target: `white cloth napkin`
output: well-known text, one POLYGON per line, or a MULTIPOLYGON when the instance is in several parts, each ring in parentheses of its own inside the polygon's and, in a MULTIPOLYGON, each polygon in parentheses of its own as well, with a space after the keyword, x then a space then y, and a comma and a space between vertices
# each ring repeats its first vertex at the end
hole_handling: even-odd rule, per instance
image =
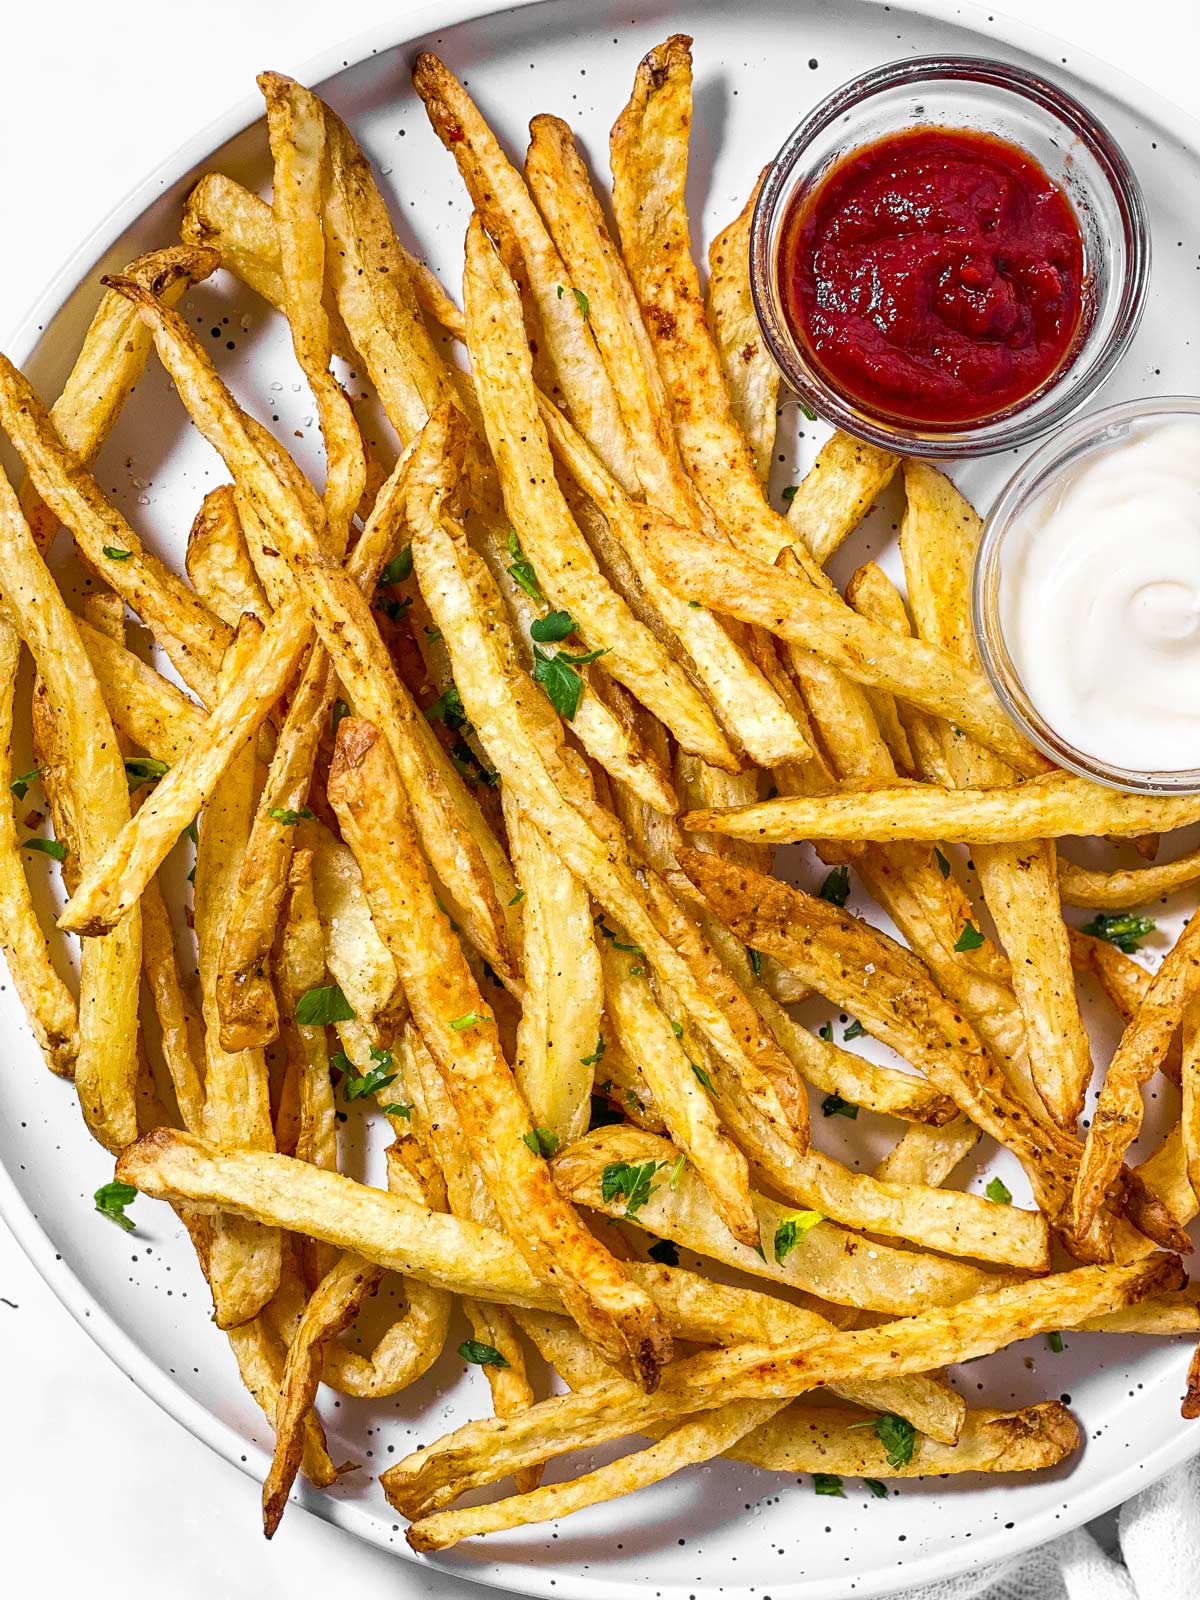
POLYGON ((1115 1517, 1116 1549, 1109 1555, 1092 1529, 1079 1529, 1026 1555, 962 1577, 902 1592, 894 1600, 1196 1600, 1200 1593, 1200 1461, 1186 1463, 1121 1506, 1115 1517))

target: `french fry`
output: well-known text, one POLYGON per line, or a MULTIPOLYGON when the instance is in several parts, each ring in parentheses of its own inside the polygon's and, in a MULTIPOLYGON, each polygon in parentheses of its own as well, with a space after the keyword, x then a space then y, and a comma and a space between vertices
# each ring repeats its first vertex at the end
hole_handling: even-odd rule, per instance
POLYGON ((1060 856, 1058 860, 1059 885, 1062 901, 1069 905, 1106 912, 1114 912, 1143 906, 1200 880, 1200 850, 1193 850, 1173 860, 1133 870, 1125 869, 1102 871, 1085 868, 1060 856))
POLYGON ((1109 1186, 1118 1178, 1124 1153, 1137 1137, 1144 1116, 1141 1089, 1165 1058, 1172 1040, 1200 987, 1200 919, 1191 919, 1159 967, 1106 1072, 1088 1132, 1075 1183, 1073 1210, 1075 1230, 1085 1231, 1099 1211, 1109 1186))
POLYGON ((422 52, 413 68, 413 85, 423 101, 435 132, 452 154, 480 219, 499 247, 505 267, 518 284, 529 321, 529 336, 538 348, 538 383, 551 397, 562 402, 574 422, 619 481, 629 489, 637 482, 626 429, 582 306, 574 295, 572 280, 535 208, 521 175, 509 164, 493 134, 459 81, 435 55, 422 52))
POLYGON ((1166 831, 1200 820, 1200 801, 1196 797, 1139 795, 1109 789, 1067 773, 1055 772, 1025 781, 1004 790, 954 790, 931 784, 870 792, 779 798, 725 812, 694 812, 681 818, 681 824, 694 832, 710 831, 772 844, 808 839, 839 840, 962 840, 977 843, 1022 843, 1068 835, 1109 834, 1129 838, 1151 829, 1166 831))
MULTIPOLYGON (((274 1148, 267 1066, 262 1050, 227 1051, 220 1042, 216 992, 219 959, 230 899, 240 866, 252 815, 255 772, 253 749, 246 748, 225 774, 224 782, 202 812, 195 870, 195 914, 206 1058, 203 1132, 227 1146, 241 1146, 268 1151, 274 1148)), ((218 1325, 227 1329, 252 1320, 275 1294, 283 1265, 279 1232, 260 1228, 240 1218, 214 1218, 208 1271, 218 1325)), ((241 671, 257 644, 262 625, 246 616, 240 624, 220 679, 221 689, 241 671)))
POLYGON ((32 1030, 51 1070, 61 1076, 72 1077, 78 1046, 78 1013, 75 998, 53 965, 33 902, 21 857, 14 810, 16 798, 12 760, 13 703, 21 639, 6 617, 0 620, 0 944, 13 984, 30 1020, 32 1030))
POLYGON ((200 1040, 200 1019, 180 981, 169 915, 157 880, 152 880, 141 897, 143 971, 158 1021, 161 1053, 173 1084, 177 1105, 185 1128, 194 1133, 204 1132, 204 1090, 196 1060, 195 1043, 200 1040))
POLYGON ((556 1194, 543 1161, 533 1147, 539 1141, 494 1036, 494 1019, 482 998, 426 876, 399 778, 376 728, 357 718, 342 722, 327 790, 358 862, 375 919, 397 965, 418 1026, 443 1075, 497 1209, 539 1276, 559 1289, 577 1321, 607 1356, 651 1390, 669 1350, 669 1339, 654 1308, 556 1194))
POLYGON ((1200 1203, 1200 1010, 1193 999, 1185 1012, 1182 1027, 1182 1051, 1180 1128, 1187 1173, 1194 1193, 1200 1203))
MULTIPOLYGON (((7 623, 29 648, 47 693, 69 760, 66 778, 78 831, 79 865, 86 871, 129 820, 128 784, 115 732, 69 611, 40 556, 7 477, 0 470, 0 589, 7 623)), ((141 942, 140 918, 135 907, 110 937, 88 942, 82 953, 78 1046, 73 1076, 88 1128, 107 1149, 118 1151, 138 1136, 134 1092, 137 1073, 138 998, 141 942)))
MULTIPOLYGON (((1089 972, 1095 977, 1123 1023, 1128 1024, 1136 1013, 1150 986, 1152 975, 1133 958, 1107 940, 1090 936, 1073 927, 1068 929, 1072 962, 1077 972, 1089 972)), ((1163 1073, 1177 1083, 1180 1079, 1181 1040, 1176 1033, 1160 1066, 1163 1073)))
POLYGON ((84 617, 75 617, 76 626, 116 728, 135 745, 172 767, 182 760, 205 726, 205 712, 189 697, 123 645, 91 626, 84 617))
POLYGON ((227 626, 235 629, 239 617, 247 611, 265 621, 271 609, 247 550, 238 514, 236 492, 231 484, 221 484, 206 494, 189 532, 186 555, 186 569, 193 585, 227 626))
POLYGON ((875 1170, 875 1176, 882 1181, 913 1184, 921 1183, 940 1188, 959 1164, 977 1145, 982 1132, 967 1117, 960 1115, 942 1126, 916 1126, 909 1128, 875 1170))
POLYGON ((528 1105, 536 1127, 548 1129, 559 1146, 566 1144, 587 1130, 595 1055, 604 1001, 604 988, 587 891, 560 862, 548 844, 505 792, 505 821, 514 871, 523 891, 523 969, 526 991, 517 1032, 516 1083, 528 1105))
POLYGON ((899 464, 899 458, 838 430, 825 442, 811 468, 801 482, 788 508, 787 523, 797 532, 814 559, 822 566, 858 525, 874 501, 891 480, 899 464))
POLYGON ((655 1396, 643 1396, 630 1384, 613 1382, 592 1390, 540 1403, 519 1418, 507 1421, 500 1437, 493 1422, 472 1422, 387 1470, 381 1479, 392 1505, 414 1518, 521 1466, 621 1436, 640 1427, 740 1401, 793 1396, 843 1376, 849 1368, 870 1377, 927 1369, 948 1360, 969 1360, 1033 1334, 1058 1328, 1065 1319, 1093 1317, 1177 1288, 1183 1275, 1177 1257, 1159 1256, 1132 1266, 1089 1266, 1027 1284, 990 1289, 951 1309, 938 1308, 868 1329, 830 1333, 793 1348, 747 1346, 695 1356, 674 1365, 655 1396))
POLYGON ((708 251, 709 275, 707 297, 707 319, 720 359, 734 416, 753 453, 760 481, 765 485, 769 477, 776 434, 776 408, 781 375, 764 343, 750 288, 749 244, 752 219, 762 181, 762 174, 738 217, 716 236, 708 251))

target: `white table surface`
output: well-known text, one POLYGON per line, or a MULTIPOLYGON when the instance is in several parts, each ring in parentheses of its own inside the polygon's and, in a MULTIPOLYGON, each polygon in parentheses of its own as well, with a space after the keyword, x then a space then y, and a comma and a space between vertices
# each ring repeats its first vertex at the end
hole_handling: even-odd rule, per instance
MULTIPOLYGON (((134 1388, 60 1308, 0 1222, 0 1376, 5 1468, 0 1474, 0 1515, 5 1593, 82 1594, 91 1600, 155 1591, 176 1600, 287 1600, 329 1587, 362 1600, 441 1600, 484 1591, 410 1567, 292 1508, 270 1547, 260 1537, 255 1485, 196 1441, 134 1388)), ((327 44, 391 18, 399 36, 413 0, 209 0, 196 7, 173 0, 124 0, 120 8, 83 0, 8 0, 0 27, 5 69, 0 106, 0 177, 4 222, 0 240, 0 336, 12 329, 56 266, 152 165, 249 91, 256 71, 269 66, 293 73, 327 44)), ((1200 116, 1200 6, 1189 0, 1005 0, 991 8, 1055 30, 1067 43, 1110 59, 1200 116)))

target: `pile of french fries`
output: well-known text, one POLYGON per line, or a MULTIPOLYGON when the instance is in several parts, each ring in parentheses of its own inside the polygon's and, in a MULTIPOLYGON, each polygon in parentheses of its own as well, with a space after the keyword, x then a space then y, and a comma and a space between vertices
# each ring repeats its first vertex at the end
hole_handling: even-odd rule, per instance
POLYGON ((121 1220, 136 1191, 170 1202, 188 1232, 243 1379, 276 1431, 263 1520, 273 1533, 299 1470, 321 1487, 338 1477, 313 1401, 321 1381, 354 1398, 393 1395, 444 1359, 457 1298, 471 1333, 458 1355, 484 1369, 493 1411, 387 1468, 382 1483, 418 1550, 565 1515, 723 1454, 769 1470, 889 1478, 1049 1468, 1077 1448, 1080 1429, 1057 1400, 1011 1412, 969 1409, 940 1371, 1041 1332, 1197 1333, 1200 1310, 1179 1263, 1200 1195, 1200 919, 1193 919, 1153 977, 1116 944, 1066 928, 1063 902, 1114 915, 1200 878, 1200 852, 1131 872, 1086 870, 1057 858, 1059 835, 1155 835, 1200 819, 1200 798, 1126 796, 1051 769, 1005 718, 980 671, 967 599, 979 518, 944 475, 835 433, 781 516, 765 496, 780 396, 750 300, 747 208, 715 239, 702 292, 684 203, 692 97, 690 40, 677 35, 646 55, 611 136, 612 189, 604 204, 566 123, 538 115, 521 172, 445 64, 421 55, 414 83, 471 199, 461 309, 398 240, 369 165, 343 121, 296 81, 262 75, 275 184, 270 204, 214 172, 188 198, 181 239, 112 277, 66 387, 50 408, 0 359, 0 423, 26 468, 19 494, 0 477, 0 749, 0 939, 39 1044, 117 1166, 96 1204, 121 1220), (229 476, 199 507, 181 574, 154 558, 88 468, 153 353, 229 476), (327 474, 319 490, 231 395, 176 306, 187 290, 222 268, 285 315, 321 424, 327 474), (80 940, 79 995, 61 979, 33 907, 15 806, 40 784, 69 898, 57 927, 80 940), (839 593, 823 567, 897 473, 907 500, 899 540, 907 597, 870 563, 839 593), (810 1141, 814 1104, 893 1119, 895 1146, 873 1173, 850 1169, 810 1141), (1077 1130, 1093 1064, 1077 1001, 1076 972, 1094 974, 1127 1024, 1085 1138, 1077 1130), (360 1100, 388 1130, 386 1191, 339 1171, 339 1104, 360 1100), (1036 1210, 952 1186, 981 1135, 1007 1148, 1027 1173, 1036 1210), (191 833, 197 983, 182 972, 159 869, 191 833), (883 1067, 800 1025, 787 1007, 821 995, 912 1068, 883 1067), (1160 1070, 1182 1086, 1181 1114, 1158 1152, 1129 1168, 1146 1082, 1160 1070), (403 1279, 402 1312, 367 1354, 352 1339, 356 1317, 387 1273, 403 1279), (372 383, 393 437, 370 446, 336 373, 346 359, 372 383), (11 771, 16 664, 31 654, 34 774, 11 771), (44 564, 53 537, 71 537, 92 583, 73 611, 44 564), (772 845, 812 842, 820 893, 772 877, 772 845), (542 1485, 553 1458, 638 1435, 618 1461, 542 1485), (942 846, 970 843, 993 941, 942 846), (906 942, 844 909, 852 879, 906 942), (129 648, 127 610, 152 634, 161 673, 129 648), (525 1365, 535 1349, 567 1388, 540 1396, 525 1365), (457 1508, 465 1491, 511 1479, 504 1499, 457 1508), (152 1049, 137 1028, 143 991, 159 1023, 152 1049))

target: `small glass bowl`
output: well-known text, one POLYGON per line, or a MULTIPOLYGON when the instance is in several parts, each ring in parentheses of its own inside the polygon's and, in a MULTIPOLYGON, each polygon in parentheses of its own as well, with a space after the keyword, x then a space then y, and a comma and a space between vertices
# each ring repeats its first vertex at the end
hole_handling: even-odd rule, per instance
POLYGON ((1124 155, 1107 130, 1073 97, 1037 75, 1004 63, 973 57, 920 57, 879 67, 839 87, 792 133, 767 171, 754 214, 751 237, 751 281, 758 318, 770 351, 790 386, 821 416, 854 435, 895 452, 935 458, 988 454, 1026 443, 1059 424, 1099 388, 1136 332, 1144 306, 1150 263, 1150 240, 1142 192, 1124 155), (794 203, 848 153, 891 134, 921 126, 967 129, 1000 137, 1029 152, 1070 198, 1083 234, 1086 303, 1076 344, 1038 390, 1001 412, 957 426, 929 426, 875 412, 833 384, 795 337, 785 312, 777 261, 784 225, 794 203))
POLYGON ((1127 438, 1138 425, 1149 420, 1200 416, 1200 397, 1168 396, 1135 400, 1077 419, 1031 455, 1010 479, 988 517, 976 556, 973 580, 973 623, 983 666, 997 696, 1009 716, 1038 748, 1058 765, 1104 785, 1124 791, 1155 794, 1200 793, 1200 769, 1143 771, 1112 765, 1070 744, 1045 721, 1025 689, 1005 643, 1001 598, 1004 544, 1021 514, 1037 497, 1050 490, 1064 473, 1089 453, 1127 438))

